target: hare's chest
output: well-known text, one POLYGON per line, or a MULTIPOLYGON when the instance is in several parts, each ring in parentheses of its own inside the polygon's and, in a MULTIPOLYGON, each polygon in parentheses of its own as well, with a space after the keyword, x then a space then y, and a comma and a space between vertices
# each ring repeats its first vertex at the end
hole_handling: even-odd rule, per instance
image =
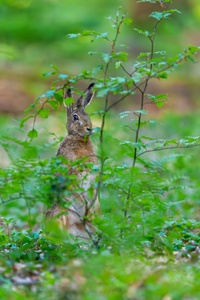
POLYGON ((93 187, 94 187, 95 180, 96 178, 95 174, 92 174, 87 170, 83 171, 81 173, 77 174, 77 179, 81 188, 85 191, 83 192, 89 192, 89 190, 93 187))
POLYGON ((91 162, 95 164, 98 164, 97 159, 92 146, 90 145, 85 145, 79 148, 80 149, 75 149, 74 154, 75 159, 86 158, 87 163, 88 162, 91 162))
POLYGON ((74 138, 76 137, 71 136, 67 136, 63 141, 60 146, 57 152, 57 156, 59 155, 63 156, 68 160, 74 161, 81 158, 87 158, 87 161, 92 162, 96 164, 97 163, 97 159, 92 145, 90 140, 89 139, 85 141, 83 140, 85 139, 78 140, 74 138))

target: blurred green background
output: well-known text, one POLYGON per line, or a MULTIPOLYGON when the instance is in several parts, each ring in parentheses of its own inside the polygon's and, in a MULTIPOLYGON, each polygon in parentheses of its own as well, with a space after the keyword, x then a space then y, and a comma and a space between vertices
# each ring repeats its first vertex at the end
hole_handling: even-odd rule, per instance
MULTIPOLYGON (((35 97, 49 87, 50 83, 41 78, 42 73, 50 70, 50 64, 58 65, 59 71, 70 74, 76 74, 85 69, 96 66, 96 58, 88 55, 88 51, 106 51, 106 45, 101 40, 90 44, 90 38, 69 39, 65 36, 70 33, 76 33, 86 30, 92 30, 104 32, 111 31, 111 26, 106 17, 110 16, 114 17, 119 6, 134 20, 130 27, 123 27, 123 42, 128 44, 130 54, 134 57, 142 51, 148 50, 146 40, 133 31, 133 27, 152 30, 154 19, 147 17, 152 11, 164 9, 159 4, 141 3, 131 0, 112 0, 108 1, 104 0, 88 1, 74 0, 0 0, 0 7, 0 113, 21 113, 26 106, 33 101, 35 97)), ((195 0, 176 0, 169 8, 176 7, 183 14, 175 14, 170 21, 163 22, 159 28, 156 44, 157 50, 167 50, 170 55, 175 55, 188 45, 200 45, 199 31, 200 27, 200 2, 195 0)), ((172 92, 173 102, 177 102, 181 96, 185 100, 178 104, 174 103, 176 110, 186 111, 198 102, 197 96, 199 92, 199 64, 186 64, 174 75, 173 80, 166 83, 161 83, 161 89, 166 85, 168 90, 172 92), (173 92, 178 99, 173 99, 173 92)))
MULTIPOLYGON (((149 41, 132 29, 135 27, 151 31, 156 20, 148 17, 151 12, 163 10, 160 4, 141 3, 131 0, 98 0, 94 1, 90 0, 85 1, 77 0, 0 0, 0 113, 1 135, 20 136, 17 119, 23 116, 23 111, 38 95, 51 88, 52 77, 43 78, 42 73, 51 71, 51 64, 58 66, 60 72, 76 76, 81 70, 94 68, 98 65, 97 56, 88 55, 88 51, 108 51, 108 44, 100 39, 92 43, 89 37, 73 39, 69 39, 65 36, 70 33, 77 33, 86 30, 92 30, 114 34, 111 24, 107 17, 111 16, 115 17, 117 9, 121 6, 121 12, 127 12, 128 17, 133 18, 133 23, 129 26, 123 26, 119 42, 127 44, 130 57, 126 67, 130 67, 134 59, 140 52, 149 51, 149 41)), ((149 106, 150 117, 163 117, 167 111, 166 124, 170 124, 171 112, 181 115, 173 128, 175 132, 168 133, 169 126, 165 129, 165 133, 159 133, 163 136, 176 134, 180 124, 189 123, 187 135, 197 134, 198 129, 193 126, 199 122, 183 121, 198 118, 200 91, 199 81, 200 75, 199 56, 196 63, 187 62, 181 66, 166 80, 153 80, 150 84, 148 92, 154 94, 165 93, 169 94, 169 102, 160 110, 153 106, 149 106)), ((195 0, 177 0, 170 4, 169 9, 176 8, 181 11, 181 14, 174 14, 171 20, 162 21, 159 26, 155 45, 157 50, 166 50, 169 56, 176 55, 189 45, 200 45, 200 2, 195 0)), ((41 126, 59 135, 65 133, 65 119, 58 114, 51 117, 50 121, 46 120, 41 126)), ((0 151, 1 159, 1 166, 6 166, 7 156, 1 147, 0 151)), ((131 104, 126 106, 117 106, 117 113, 127 108, 131 110, 131 104)), ((92 110, 101 109, 95 100, 92 105, 92 110)))

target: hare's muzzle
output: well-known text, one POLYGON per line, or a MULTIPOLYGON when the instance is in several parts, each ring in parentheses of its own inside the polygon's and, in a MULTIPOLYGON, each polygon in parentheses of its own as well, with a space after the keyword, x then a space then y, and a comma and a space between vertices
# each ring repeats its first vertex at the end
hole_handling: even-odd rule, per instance
POLYGON ((88 135, 92 134, 92 128, 88 127, 86 128, 86 132, 88 135))

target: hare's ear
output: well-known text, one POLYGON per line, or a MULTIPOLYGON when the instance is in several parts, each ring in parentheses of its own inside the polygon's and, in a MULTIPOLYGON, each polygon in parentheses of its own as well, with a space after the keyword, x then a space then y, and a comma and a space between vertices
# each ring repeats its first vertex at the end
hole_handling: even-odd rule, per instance
MULTIPOLYGON (((72 94, 71 89, 65 89, 64 92, 63 99, 70 98, 72 98, 72 94)), ((64 103, 65 108, 66 106, 67 116, 70 116, 72 114, 73 108, 73 104, 71 104, 68 106, 64 103)))
POLYGON ((91 101, 94 95, 94 91, 93 93, 92 89, 95 83, 91 83, 85 91, 84 94, 84 96, 82 96, 78 99, 76 105, 77 105, 77 109, 78 108, 84 109, 91 101))

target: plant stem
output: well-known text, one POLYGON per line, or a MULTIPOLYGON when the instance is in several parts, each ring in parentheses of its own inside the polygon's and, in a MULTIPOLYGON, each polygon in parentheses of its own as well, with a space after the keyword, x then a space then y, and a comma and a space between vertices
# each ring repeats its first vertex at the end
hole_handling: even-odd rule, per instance
MULTIPOLYGON (((151 36, 149 36, 150 41, 151 45, 150 54, 150 63, 149 67, 150 73, 145 80, 143 88, 142 89, 141 85, 137 85, 133 83, 135 87, 139 92, 141 95, 140 109, 141 111, 144 109, 144 105, 145 95, 148 85, 149 81, 151 77, 151 72, 153 68, 153 64, 151 62, 152 58, 153 60, 154 52, 154 45, 157 27, 160 21, 161 20, 158 20, 155 25, 151 36)), ((134 149, 133 155, 132 166, 131 164, 130 175, 131 181, 129 185, 128 190, 125 206, 124 212, 124 216, 127 217, 128 210, 130 205, 131 194, 131 190, 133 185, 132 176, 133 178, 133 171, 136 164, 138 155, 137 156, 138 149, 136 146, 134 149)), ((142 113, 139 113, 138 116, 137 128, 136 130, 134 142, 138 144, 140 133, 141 127, 142 113)))

